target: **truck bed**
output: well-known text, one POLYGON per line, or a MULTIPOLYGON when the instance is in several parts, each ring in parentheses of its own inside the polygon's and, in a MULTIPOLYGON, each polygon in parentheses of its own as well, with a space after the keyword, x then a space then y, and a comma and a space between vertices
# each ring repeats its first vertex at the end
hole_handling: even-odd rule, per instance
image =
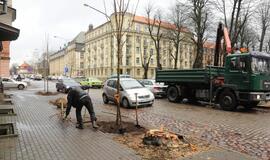
POLYGON ((175 70, 177 69, 165 70, 157 70, 156 73, 156 82, 163 82, 167 84, 172 83, 184 83, 209 84, 210 76, 210 75, 213 77, 224 76, 224 71, 225 71, 224 67, 210 66, 205 67, 207 68, 201 69, 183 69, 175 70))

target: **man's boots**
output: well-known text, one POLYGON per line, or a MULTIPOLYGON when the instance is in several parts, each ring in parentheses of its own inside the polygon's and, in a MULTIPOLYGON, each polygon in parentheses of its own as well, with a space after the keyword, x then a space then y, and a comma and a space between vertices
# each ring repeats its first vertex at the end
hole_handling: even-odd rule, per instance
POLYGON ((95 130, 96 129, 98 128, 98 124, 97 126, 96 121, 92 121, 92 126, 95 130))
POLYGON ((76 128, 81 129, 83 129, 83 125, 78 123, 76 124, 76 128))

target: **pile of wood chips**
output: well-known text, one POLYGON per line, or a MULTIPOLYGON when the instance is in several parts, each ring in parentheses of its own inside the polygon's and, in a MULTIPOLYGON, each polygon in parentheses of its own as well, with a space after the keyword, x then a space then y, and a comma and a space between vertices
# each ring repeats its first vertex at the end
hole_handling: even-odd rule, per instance
POLYGON ((187 145, 188 145, 192 148, 192 150, 196 151, 197 150, 195 147, 191 147, 190 145, 191 145, 182 135, 178 135, 174 133, 167 131, 164 130, 162 126, 160 129, 151 129, 146 132, 143 139, 143 143, 146 145, 163 146, 165 146, 169 148, 176 148, 180 146, 187 145))
POLYGON ((61 108, 62 103, 63 104, 63 108, 66 108, 67 106, 67 98, 65 97, 62 97, 58 98, 54 100, 50 100, 49 103, 53 105, 57 106, 57 108, 61 108))

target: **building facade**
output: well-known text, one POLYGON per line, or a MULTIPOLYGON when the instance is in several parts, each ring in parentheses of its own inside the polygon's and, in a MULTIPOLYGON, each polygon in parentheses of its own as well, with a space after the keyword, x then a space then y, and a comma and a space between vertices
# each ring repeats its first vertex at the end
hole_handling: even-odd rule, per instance
POLYGON ((69 42, 67 46, 66 46, 62 49, 50 55, 49 59, 50 71, 50 75, 54 75, 59 76, 63 75, 73 77, 80 76, 84 75, 84 50, 85 32, 80 32, 73 40, 69 42))
MULTIPOLYGON (((6 41, 9 40, 16 40, 19 34, 19 30, 15 28, 11 27, 12 23, 16 18, 16 11, 13 7, 12 9, 12 2, 13 1, 9 0, 7 2, 7 13, 3 14, 0 14, 0 27, 1 31, 0 40, 2 43, 1 47, 2 49, 0 52, 0 76, 4 76, 5 77, 9 76, 10 53, 10 41, 6 41)), ((0 4, 0 8, 2 9, 3 8, 3 4, 0 4)))
MULTIPOLYGON (((145 60, 149 60, 148 78, 154 78, 157 65, 156 54, 154 43, 150 36, 147 23, 147 18, 139 16, 134 17, 132 25, 128 27, 133 17, 131 14, 127 14, 125 18, 124 27, 124 33, 123 40, 125 42, 122 48, 122 52, 120 64, 120 73, 128 74, 137 79, 143 79, 144 70, 142 66, 145 62, 145 60)), ((91 26, 85 35, 85 76, 90 77, 96 77, 101 79, 105 79, 109 76, 117 73, 117 45, 112 26, 115 26, 113 18, 115 17, 112 14, 111 22, 107 22, 95 28, 94 30, 91 26)), ((192 34, 186 31, 183 35, 186 37, 181 43, 180 52, 178 59, 178 68, 191 68, 194 60, 194 46, 188 37, 192 34)), ((172 42, 167 38, 162 38, 160 46, 160 50, 161 56, 160 61, 162 65, 163 69, 171 69, 175 65, 171 55, 174 51, 172 42)), ((172 28, 172 25, 167 23, 162 23, 161 27, 161 31, 165 33, 172 28)), ((155 27, 154 32, 157 30, 155 27)))

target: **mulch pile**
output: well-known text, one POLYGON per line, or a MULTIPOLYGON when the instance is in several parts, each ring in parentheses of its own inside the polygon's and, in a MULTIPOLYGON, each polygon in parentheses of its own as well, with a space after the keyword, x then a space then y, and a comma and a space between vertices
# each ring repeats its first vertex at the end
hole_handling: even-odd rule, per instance
POLYGON ((171 160, 189 156, 199 152, 205 151, 210 149, 210 145, 203 143, 199 140, 185 137, 184 136, 175 134, 171 132, 165 130, 161 128, 160 130, 157 129, 151 130, 141 127, 137 128, 133 122, 121 122, 125 132, 124 134, 119 134, 119 127, 115 126, 115 121, 97 121, 99 126, 99 130, 105 133, 118 133, 113 135, 113 139, 118 142, 125 145, 130 148, 137 152, 143 159, 152 160, 152 159, 159 160, 164 160, 169 159, 171 160))

